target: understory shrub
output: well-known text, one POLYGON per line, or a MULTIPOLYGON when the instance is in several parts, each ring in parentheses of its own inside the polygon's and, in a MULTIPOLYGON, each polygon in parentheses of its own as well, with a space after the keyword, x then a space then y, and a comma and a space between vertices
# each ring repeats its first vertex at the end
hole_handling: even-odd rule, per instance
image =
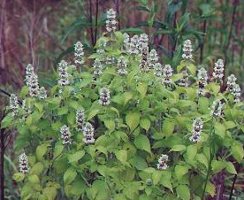
POLYGON ((235 163, 242 161, 244 153, 242 144, 238 140, 236 136, 243 131, 243 104, 240 100, 241 91, 234 75, 228 76, 226 84, 223 80, 224 62, 221 58, 216 61, 213 72, 209 73, 206 68, 198 67, 194 61, 193 48, 190 40, 186 40, 183 45, 182 61, 176 66, 162 65, 156 51, 149 48, 147 34, 130 36, 116 30, 116 13, 110 9, 107 14, 106 28, 107 33, 97 41, 95 52, 90 55, 84 52, 82 42, 77 42, 74 47, 75 54, 73 64, 62 60, 59 64, 57 74, 57 84, 47 90, 39 85, 37 75, 32 65, 26 66, 26 85, 22 89, 18 97, 12 93, 10 99, 9 112, 2 122, 2 127, 9 127, 17 129, 16 150, 19 154, 19 172, 14 173, 13 178, 21 187, 21 199, 51 200, 55 199, 110 200, 147 200, 204 199, 206 195, 214 196, 216 191, 215 185, 211 181, 211 177, 223 170, 231 174, 236 174, 235 163))

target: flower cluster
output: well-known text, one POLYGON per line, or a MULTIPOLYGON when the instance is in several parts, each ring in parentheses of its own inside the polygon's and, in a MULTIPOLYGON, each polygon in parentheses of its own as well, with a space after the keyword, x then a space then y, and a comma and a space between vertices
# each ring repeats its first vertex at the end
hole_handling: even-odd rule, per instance
POLYGON ((45 88, 43 87, 41 87, 39 91, 39 97, 40 99, 44 99, 47 98, 47 92, 45 88))
POLYGON ((138 35, 134 35, 134 36, 130 38, 128 45, 127 43, 128 49, 128 53, 134 55, 135 55, 139 54, 139 37, 138 35))
POLYGON ((59 80, 58 82, 60 86, 65 86, 70 84, 69 78, 69 74, 67 70, 67 67, 68 65, 66 61, 62 60, 59 64, 58 70, 59 76, 59 80))
POLYGON ((29 63, 26 67, 25 72, 25 77, 26 85, 28 86, 31 75, 34 73, 34 67, 30 64, 29 63))
POLYGON ((74 52, 75 60, 75 64, 79 64, 80 65, 84 64, 84 52, 82 43, 79 41, 75 43, 74 48, 75 54, 74 52))
POLYGON ((125 59, 122 55, 118 60, 117 64, 118 70, 118 74, 122 76, 125 75, 127 75, 128 74, 127 69, 127 64, 125 59))
POLYGON ((106 106, 110 104, 110 93, 109 89, 108 89, 104 87, 105 88, 101 88, 99 92, 100 97, 99 102, 101 105, 106 106))
POLYGON ((213 78, 222 82, 222 78, 224 77, 224 63, 223 59, 218 59, 216 63, 215 64, 213 74, 213 78))
POLYGON ((19 170, 20 172, 25 174, 29 172, 29 169, 28 158, 25 153, 22 153, 19 157, 19 170))
POLYGON ((160 63, 156 63, 155 65, 154 63, 154 73, 157 77, 161 77, 163 73, 163 69, 161 64, 160 63))
POLYGON ((189 75, 187 69, 184 69, 182 72, 183 78, 179 80, 179 81, 178 85, 184 87, 188 87, 189 85, 189 75))
POLYGON ((130 36, 126 33, 124 33, 123 36, 124 40, 123 41, 123 47, 126 52, 129 52, 130 46, 130 36))
POLYGON ((185 59, 192 59, 193 55, 192 57, 192 50, 193 52, 192 45, 192 44, 190 40, 185 40, 187 41, 184 41, 183 47, 183 51, 182 58, 185 59))
POLYGON ((29 89, 29 93, 31 97, 38 97, 39 93, 39 89, 38 76, 35 74, 33 66, 30 64, 29 63, 26 67, 26 72, 25 77, 26 85, 27 85, 29 89))
POLYGON ((155 49, 152 49, 149 54, 148 57, 149 68, 152 69, 154 68, 157 63, 158 63, 159 59, 157 52, 155 49))
POLYGON ((141 71, 145 72, 149 71, 148 56, 149 51, 147 50, 149 50, 148 47, 144 46, 146 47, 144 47, 140 50, 142 51, 141 56, 141 61, 139 66, 141 70, 141 71))
POLYGON ((231 93, 234 97, 234 102, 236 103, 240 101, 241 92, 241 88, 240 87, 236 82, 237 78, 232 74, 227 78, 227 91, 231 93))
POLYGON ((85 124, 83 128, 83 133, 84 137, 83 140, 85 144, 93 144, 95 142, 94 135, 94 127, 88 122, 86 123, 85 124))
POLYGON ((189 138, 191 142, 199 142, 201 138, 201 134, 203 126, 203 122, 201 118, 196 118, 193 122, 192 132, 192 136, 189 138))
POLYGON ((103 66, 102 62, 98 59, 96 58, 93 64, 94 72, 93 73, 95 77, 98 77, 102 74, 103 66))
POLYGON ((198 71, 197 77, 198 81, 198 95, 204 95, 205 93, 205 86, 207 85, 208 77, 207 71, 203 68, 200 68, 198 71))
POLYGON ((172 74, 173 76, 173 71, 172 67, 168 64, 166 64, 163 69, 163 74, 162 78, 163 76, 162 83, 165 84, 169 84, 173 81, 171 81, 172 74))
POLYGON ((168 155, 162 154, 158 160, 157 169, 159 170, 163 170, 167 169, 168 165, 167 166, 168 159, 168 155))
POLYGON ((61 136, 62 141, 63 139, 62 143, 65 144, 71 144, 71 135, 69 127, 65 125, 63 125, 60 130, 61 136))
POLYGON ((223 111, 224 103, 221 102, 221 100, 215 100, 212 105, 211 110, 211 115, 214 117, 221 117, 223 115, 223 111))
POLYGON ((14 117, 17 113, 17 111, 19 107, 18 99, 16 95, 15 94, 11 94, 9 100, 9 106, 13 114, 14 117))
POLYGON ((116 26, 118 22, 117 23, 116 17, 116 13, 113 9, 109 9, 107 12, 106 28, 107 32, 112 32, 116 31, 116 26))
POLYGON ((139 46, 138 44, 139 50, 142 54, 143 53, 143 49, 146 48, 148 48, 149 39, 147 34, 144 33, 140 35, 139 38, 139 46))
POLYGON ((82 131, 83 129, 83 128, 85 121, 85 115, 83 107, 82 109, 77 110, 76 115, 76 120, 77 130, 82 131))

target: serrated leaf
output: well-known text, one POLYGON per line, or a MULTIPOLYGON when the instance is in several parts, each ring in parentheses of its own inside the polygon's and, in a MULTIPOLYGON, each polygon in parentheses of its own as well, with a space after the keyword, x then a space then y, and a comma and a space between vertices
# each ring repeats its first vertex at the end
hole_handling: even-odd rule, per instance
POLYGON ((213 160, 211 164, 212 169, 214 173, 217 173, 224 169, 226 166, 225 162, 221 160, 222 161, 217 160, 213 160))
POLYGON ((13 121, 14 118, 13 117, 11 113, 9 114, 3 118, 3 120, 1 122, 1 128, 5 128, 10 126, 10 125, 13 121))
POLYGON ((140 121, 140 126, 147 131, 148 131, 151 125, 151 121, 150 120, 146 118, 142 118, 140 121))
POLYGON ((115 153, 115 154, 117 158, 121 163, 125 164, 127 160, 127 151, 125 150, 120 150, 115 153))
POLYGON ((113 131, 115 128, 115 124, 114 120, 110 119, 108 120, 104 120, 104 124, 107 129, 108 127, 108 130, 113 131))
POLYGON ((146 83, 140 83, 137 87, 137 91, 141 94, 142 98, 144 98, 147 92, 147 87, 148 87, 146 83))
POLYGON ((75 153, 68 156, 68 159, 70 163, 72 162, 76 162, 82 158, 85 154, 85 151, 82 150, 82 151, 75 152, 75 153))
POLYGON ((184 145, 174 145, 171 149, 171 151, 177 151, 175 152, 180 151, 185 151, 186 150, 186 146, 184 145))
POLYGON ((231 147, 231 152, 235 159, 240 163, 242 160, 244 156, 244 152, 243 147, 241 143, 236 143, 238 142, 234 143, 231 147))
POLYGON ((42 144, 38 146, 36 150, 36 156, 38 160, 43 160, 43 156, 46 154, 49 144, 42 144))
POLYGON ((126 123, 129 127, 132 132, 139 124, 140 120, 140 113, 136 112, 129 112, 126 116, 126 123))
POLYGON ((135 137, 134 143, 137 148, 143 150, 147 151, 147 152, 151 153, 151 147, 148 137, 144 135, 140 134, 139 135, 135 137))
POLYGON ((71 168, 68 168, 64 174, 63 178, 64 180, 64 184, 67 185, 71 183, 76 178, 77 174, 76 170, 74 168, 70 167, 71 168))
POLYGON ((183 200, 190 200, 190 191, 188 186, 186 185, 179 185, 178 187, 177 185, 176 191, 178 196, 183 200))
POLYGON ((25 175, 22 173, 16 173, 13 175, 13 179, 17 182, 21 182, 23 179, 24 181, 25 175))
POLYGON ((183 176, 187 173, 188 173, 188 167, 186 166, 180 165, 176 165, 175 170, 175 174, 178 180, 181 180, 183 176))
POLYGON ((92 109, 88 115, 87 118, 87 120, 90 120, 91 119, 99 113, 99 109, 92 109))
POLYGON ((226 169, 229 173, 233 174, 237 174, 237 172, 235 168, 235 167, 232 162, 226 162, 226 169))

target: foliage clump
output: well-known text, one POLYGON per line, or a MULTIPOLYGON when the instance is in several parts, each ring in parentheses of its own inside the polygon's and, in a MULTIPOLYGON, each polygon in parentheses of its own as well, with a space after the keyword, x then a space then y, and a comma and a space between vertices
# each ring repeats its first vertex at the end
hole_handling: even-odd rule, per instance
POLYGON ((75 62, 78 66, 70 64, 63 60, 59 64, 57 75, 57 84, 50 88, 45 95, 41 95, 37 76, 32 68, 28 65, 26 73, 27 86, 24 86, 19 96, 25 101, 18 101, 16 96, 10 96, 10 111, 3 121, 3 127, 12 127, 18 129, 18 135, 16 143, 16 150, 22 153, 19 161, 27 165, 12 177, 21 184, 21 199, 89 199, 106 200, 110 199, 121 200, 150 200, 201 199, 206 194, 213 196, 216 188, 211 182, 211 177, 222 170, 232 174, 236 173, 235 166, 229 159, 241 162, 244 154, 242 145, 236 137, 243 128, 243 102, 237 101, 233 91, 233 77, 228 79, 228 91, 220 92, 219 78, 222 82, 222 61, 217 61, 213 77, 209 77, 205 68, 198 69, 193 59, 193 49, 190 39, 184 43, 182 60, 174 71, 170 65, 162 65, 156 51, 149 48, 149 37, 145 34, 130 36, 115 30, 116 23, 114 14, 110 9, 107 24, 107 35, 99 39, 96 45, 96 51, 90 55, 84 54, 82 43, 76 43, 75 62))

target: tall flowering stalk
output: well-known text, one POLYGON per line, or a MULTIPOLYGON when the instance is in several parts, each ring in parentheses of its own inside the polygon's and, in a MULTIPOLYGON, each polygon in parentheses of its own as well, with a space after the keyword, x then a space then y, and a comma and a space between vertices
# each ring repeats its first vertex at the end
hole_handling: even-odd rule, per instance
POLYGON ((118 71, 117 71, 119 75, 123 76, 128 74, 127 68, 127 64, 125 59, 122 55, 118 60, 117 65, 118 71))
POLYGON ((181 73, 183 74, 183 78, 179 80, 179 81, 178 85, 184 87, 188 87, 189 85, 189 75, 187 69, 184 69, 181 73))
POLYGON ((212 76, 213 74, 213 79, 218 80, 219 80, 221 83, 224 76, 224 60, 222 59, 218 59, 216 63, 215 62, 214 70, 212 76))
POLYGON ((106 106, 110 104, 110 91, 109 89, 104 87, 105 88, 101 88, 99 92, 100 97, 99 102, 99 104, 103 105, 101 106, 106 106))
POLYGON ((85 121, 85 115, 83 107, 82 109, 77 110, 76 115, 76 122, 77 130, 82 131, 83 129, 83 128, 85 121))
POLYGON ((203 126, 203 122, 201 118, 197 118, 193 121, 192 130, 192 136, 189 138, 191 142, 199 142, 201 138, 201 134, 203 126))
POLYGON ((139 37, 138 35, 134 35, 133 38, 132 36, 128 45, 128 53, 134 55, 140 54, 139 53, 139 43, 140 45, 139 41, 139 37))
POLYGON ((83 128, 83 133, 84 137, 83 140, 85 144, 93 144, 95 142, 94 135, 94 127, 88 122, 86 123, 85 124, 83 128))
POLYGON ((17 114, 19 106, 18 99, 16 95, 15 94, 11 94, 9 100, 9 107, 11 110, 14 117, 16 114, 17 114))
POLYGON ((70 84, 69 78, 69 74, 67 70, 67 67, 68 65, 66 61, 62 60, 59 64, 58 70, 59 78, 58 82, 60 86, 65 86, 70 84))
POLYGON ((93 64, 93 70, 94 68, 93 74, 95 78, 99 77, 103 72, 103 69, 104 67, 101 61, 97 58, 96 58, 93 64))
POLYGON ((223 115, 223 111, 224 103, 221 102, 221 100, 215 100, 212 105, 211 110, 211 115, 214 117, 221 117, 223 115))
POLYGON ((158 63, 159 59, 157 52, 155 49, 152 49, 149 54, 148 57, 149 68, 152 69, 153 69, 156 64, 158 63))
POLYGON ((171 66, 172 65, 166 64, 163 69, 162 79, 163 77, 162 82, 164 84, 170 84, 172 82, 171 78, 173 74, 173 70, 171 66))
POLYGON ((198 81, 198 93, 199 97, 201 95, 205 95, 205 86, 207 85, 208 77, 207 71, 203 68, 200 68, 198 71, 197 77, 198 81))
POLYGON ((157 169, 160 170, 164 170, 168 168, 167 161, 168 163, 168 155, 162 154, 158 160, 157 169))
POLYGON ((186 60, 191 60, 193 58, 192 53, 193 50, 191 41, 189 40, 185 40, 187 41, 184 41, 183 47, 183 51, 182 58, 186 60))
POLYGON ((30 168, 29 167, 28 158, 25 153, 22 153, 19 157, 19 170, 20 172, 25 174, 28 173, 30 168))
POLYGON ((226 90, 234 96, 234 102, 236 103, 240 102, 241 93, 241 89, 239 85, 236 83, 237 79, 232 73, 227 79, 227 88, 226 90))
POLYGON ((83 44, 79 41, 75 43, 74 46, 74 50, 75 62, 74 60, 75 64, 81 65, 84 64, 84 53, 83 44))
POLYGON ((63 125, 65 126, 62 126, 60 130, 61 138, 63 141, 61 142, 65 145, 66 144, 71 144, 71 133, 69 127, 67 125, 63 125))
POLYGON ((116 17, 116 13, 112 8, 108 10, 107 13, 106 28, 107 32, 110 32, 108 33, 116 31, 117 25, 118 21, 117 23, 116 17))
POLYGON ((156 63, 155 65, 154 63, 154 73, 157 77, 161 77, 163 73, 163 68, 161 64, 160 63, 156 63))

